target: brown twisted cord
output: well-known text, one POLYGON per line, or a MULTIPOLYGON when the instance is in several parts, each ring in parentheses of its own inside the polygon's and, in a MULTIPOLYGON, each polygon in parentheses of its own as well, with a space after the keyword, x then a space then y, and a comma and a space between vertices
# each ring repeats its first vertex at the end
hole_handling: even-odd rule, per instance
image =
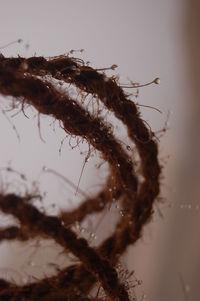
MULTIPOLYGON (((47 95, 48 97, 48 101, 51 106, 51 111, 54 112, 54 115, 60 114, 60 119, 62 119, 63 123, 70 118, 74 117, 73 121, 75 121, 74 126, 71 131, 72 124, 68 124, 68 128, 68 132, 70 130, 73 134, 75 130, 77 135, 81 130, 81 134, 84 135, 86 131, 89 139, 93 138, 94 133, 88 132, 87 128, 96 128, 96 132, 100 131, 99 121, 98 119, 94 120, 92 117, 87 120, 84 117, 85 111, 76 104, 72 102, 70 107, 70 100, 67 99, 65 103, 65 98, 61 97, 60 100, 58 97, 59 95, 49 83, 48 90, 44 83, 37 79, 31 78, 24 78, 18 77, 12 78, 12 84, 7 81, 11 79, 11 73, 4 71, 4 75, 3 79, 6 90, 13 91, 19 85, 21 88, 20 94, 21 93, 23 97, 28 97, 32 94, 32 99, 37 103, 33 105, 38 106, 38 110, 44 112, 49 112, 49 106, 46 108, 47 95), (41 91, 41 95, 38 99, 38 95, 41 91), (35 91, 33 93, 29 91, 35 91), (77 124, 80 123, 80 126, 77 124)), ((112 164, 120 164, 117 162, 122 162, 124 168, 131 167, 130 163, 126 160, 125 155, 123 156, 119 146, 109 134, 110 140, 107 131, 105 127, 102 131, 101 136, 103 133, 105 143, 109 143, 113 146, 113 150, 117 149, 116 150, 116 159, 113 155, 113 151, 111 158, 110 152, 106 152, 105 146, 102 147, 98 141, 97 136, 95 139, 96 148, 102 149, 102 151, 108 158, 112 164)), ((120 297, 120 292, 117 292, 113 281, 110 285, 110 290, 114 287, 116 296, 120 297)), ((77 248, 73 250, 74 253, 76 249, 78 253, 80 252, 79 247, 83 250, 84 246, 77 243, 77 248)), ((91 255, 90 260, 94 261, 95 257, 90 254, 89 249, 86 253, 91 255)), ((19 97, 18 90, 17 88, 13 94, 19 97)), ((108 281, 112 279, 111 274, 109 274, 107 278, 108 281)), ((103 261, 102 264, 99 264, 99 268, 104 266, 103 261)), ((129 182, 131 185, 130 178, 126 178, 129 182)), ((102 270, 99 274, 101 279, 102 270)), ((125 174, 125 168, 122 173, 125 174)), ((107 269, 104 271, 109 272, 109 270, 107 269)), ((125 291, 123 294, 125 299, 125 291)), ((106 286, 105 282, 103 286, 106 286)), ((112 294, 114 296, 114 290, 112 294)))
POLYGON ((129 300, 129 299, 122 285, 119 284, 117 280, 117 275, 115 271, 109 264, 107 260, 101 259, 95 251, 90 247, 85 239, 79 238, 71 230, 66 228, 62 226, 61 222, 58 218, 54 217, 46 216, 39 212, 39 210, 34 207, 21 198, 14 195, 0 196, 0 206, 1 210, 5 213, 10 214, 18 218, 21 223, 21 233, 25 232, 26 237, 28 237, 29 233, 34 235, 43 236, 48 235, 48 237, 51 237, 57 242, 65 248, 69 250, 80 259, 88 271, 94 275, 98 275, 98 279, 101 283, 107 293, 112 297, 118 298, 122 300, 129 300))
MULTIPOLYGON (((25 97, 25 101, 35 106, 39 112, 50 114, 63 121, 64 127, 70 133, 83 136, 94 146, 103 153, 104 158, 111 164, 111 172, 118 181, 117 183, 120 193, 123 187, 124 199, 124 206, 132 208, 128 219, 118 224, 117 230, 114 235, 106 240, 98 249, 98 253, 104 256, 114 264, 118 255, 126 249, 127 245, 137 240, 140 237, 142 225, 148 220, 151 215, 152 203, 159 191, 158 179, 160 170, 157 160, 157 147, 154 141, 150 139, 149 133, 142 121, 140 119, 136 107, 133 102, 127 99, 123 91, 117 84, 114 79, 104 80, 104 76, 91 68, 78 64, 74 59, 66 58, 57 59, 48 61, 43 58, 31 58, 27 60, 21 58, 13 59, 6 59, 2 57, 0 64, 2 68, 0 76, 1 87, 0 92, 5 95, 12 95, 16 97, 25 97), (138 195, 136 195, 137 182, 128 158, 103 125, 103 133, 107 139, 102 140, 102 122, 98 119, 95 120, 75 103, 57 92, 53 88, 49 83, 43 83, 39 80, 27 75, 39 75, 50 72, 52 76, 74 84, 83 90, 93 94, 96 93, 108 108, 114 112, 116 116, 122 120, 128 127, 129 136, 134 140, 142 160, 143 174, 146 180, 139 190, 138 195), (21 67, 25 60, 29 66, 25 76, 21 67), (94 129, 91 133, 86 129, 94 129), (108 148, 107 152, 104 146, 105 144, 108 148), (79 68, 78 75, 75 71, 79 68)), ((97 206, 91 209, 88 201, 88 211, 86 205, 85 214, 94 210, 102 210, 97 206)), ((92 276, 91 283, 88 280, 88 290, 94 279, 92 276)), ((79 267, 78 270, 83 272, 83 268, 79 267)), ((73 212, 71 216, 73 220, 73 212)))

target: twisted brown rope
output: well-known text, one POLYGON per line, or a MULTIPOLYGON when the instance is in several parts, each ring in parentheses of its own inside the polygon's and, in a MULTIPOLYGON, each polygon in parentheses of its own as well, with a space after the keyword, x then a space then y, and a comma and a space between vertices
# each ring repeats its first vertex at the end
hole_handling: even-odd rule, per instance
POLYGON ((110 176, 103 190, 95 197, 89 198, 77 209, 71 212, 62 212, 59 217, 50 217, 43 214, 31 205, 27 196, 21 197, 12 194, 8 195, 0 195, 0 209, 5 213, 14 215, 20 222, 20 228, 12 227, 0 230, 0 240, 10 239, 26 240, 35 236, 50 237, 79 258, 81 265, 72 266, 62 270, 55 276, 41 280, 37 282, 20 287, 4 280, 0 281, 0 297, 4 300, 89 300, 87 296, 93 285, 97 280, 101 284, 110 300, 130 300, 124 286, 120 282, 114 267, 120 255, 126 250, 127 246, 136 242, 141 235, 142 227, 151 217, 153 203, 159 192, 159 180, 160 168, 157 158, 158 154, 157 145, 145 124, 141 119, 136 106, 117 83, 114 77, 108 78, 103 74, 92 68, 87 66, 80 60, 68 57, 57 57, 48 60, 42 57, 22 58, 6 58, 0 56, 0 93, 6 96, 11 95, 22 105, 29 104, 35 107, 39 113, 50 115, 62 122, 64 130, 68 133, 82 137, 97 150, 101 152, 103 159, 109 163, 110 176), (142 173, 144 180, 140 186, 133 167, 132 160, 124 150, 102 118, 94 116, 63 92, 58 91, 45 77, 47 75, 70 84, 74 85, 83 92, 97 96, 107 108, 126 125, 130 139, 135 143, 140 156, 142 173), (98 247, 92 249, 85 239, 77 237, 69 227, 73 222, 82 220, 89 214, 103 210, 107 203, 120 198, 122 199, 123 209, 129 213, 118 222, 115 232, 98 247))

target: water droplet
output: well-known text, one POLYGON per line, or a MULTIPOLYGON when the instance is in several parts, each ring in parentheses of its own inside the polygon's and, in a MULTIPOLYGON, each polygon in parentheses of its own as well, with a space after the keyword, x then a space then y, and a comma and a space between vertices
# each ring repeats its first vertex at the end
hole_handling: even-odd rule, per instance
POLYGON ((96 239, 96 237, 95 233, 90 233, 90 237, 94 239, 96 239))
POLYGON ((158 76, 156 79, 155 77, 154 83, 156 84, 160 84, 160 78, 158 76))
POLYGON ((24 61, 21 65, 21 66, 23 70, 27 70, 28 69, 28 65, 26 61, 24 61))
POLYGON ((199 210, 200 206, 199 208, 199 205, 196 205, 196 210, 199 210))
POLYGON ((79 231, 80 229, 80 225, 78 221, 75 222, 75 226, 79 231))
POLYGON ((191 288, 188 284, 186 285, 185 286, 185 292, 188 293, 190 292, 191 288))
POLYGON ((85 231, 84 227, 83 229, 82 227, 80 230, 81 233, 84 233, 85 231))
POLYGON ((22 279, 23 284, 26 284, 28 281, 28 279, 24 277, 22 279))
POLYGON ((115 64, 113 64, 110 68, 113 70, 117 68, 119 66, 115 64))
POLYGON ((188 206, 188 209, 191 209, 192 207, 192 205, 190 203, 188 206))
POLYGON ((40 206, 40 210, 43 214, 45 212, 45 208, 42 206, 41 208, 40 206))

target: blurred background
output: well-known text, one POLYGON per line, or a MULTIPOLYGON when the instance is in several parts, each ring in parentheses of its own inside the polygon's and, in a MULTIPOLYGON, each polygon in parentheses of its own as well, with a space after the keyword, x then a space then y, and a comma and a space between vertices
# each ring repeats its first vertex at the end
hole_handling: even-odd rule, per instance
MULTIPOLYGON (((41 55, 47 57, 67 53, 72 49, 85 51, 72 54, 82 58, 96 68, 108 67, 115 63, 119 67, 109 75, 119 74, 121 83, 128 83, 130 79, 135 82, 146 83, 159 76, 161 80, 160 86, 153 85, 140 89, 139 96, 136 100, 139 104, 155 107, 162 111, 162 115, 152 108, 141 107, 142 116, 151 126, 153 131, 158 131, 167 125, 168 130, 160 141, 160 162, 164 165, 160 200, 155 207, 155 212, 152 222, 145 227, 143 238, 133 247, 130 247, 122 259, 121 265, 135 271, 135 277, 143 282, 135 288, 139 301, 196 301, 200 300, 200 244, 199 240, 200 228, 200 192, 199 185, 200 163, 199 117, 200 109, 199 101, 200 97, 200 2, 196 0, 126 0, 122 1, 72 0, 48 1, 0 0, 0 47, 19 39, 23 40, 20 44, 16 43, 0 50, 4 56, 24 56, 41 55)), ((63 131, 48 118, 41 116, 40 123, 41 134, 38 130, 38 116, 34 110, 28 109, 26 118, 22 112, 15 116, 10 112, 4 112, 8 100, 1 97, 0 128, 1 147, 0 166, 1 177, 0 181, 1 191, 38 191, 43 192, 48 210, 55 212, 59 209, 54 200, 59 198, 68 209, 77 206, 81 199, 79 195, 75 195, 72 188, 51 170, 61 173, 74 183, 78 183, 88 146, 83 144, 80 148, 71 149, 63 131)), ((24 262, 34 255, 18 244, 2 244, 0 248, 0 277, 13 277, 25 283, 27 279, 27 267, 24 262)), ((101 188, 105 181, 106 167, 100 173, 96 166, 101 160, 94 156, 85 166, 80 185, 81 190, 91 193, 101 188)), ((44 270, 44 263, 43 246, 37 265, 31 260, 29 273, 42 274, 44 270)), ((5 225, 7 218, 2 215, 1 224, 5 225)), ((105 230, 107 226, 105 221, 102 226, 105 230)))

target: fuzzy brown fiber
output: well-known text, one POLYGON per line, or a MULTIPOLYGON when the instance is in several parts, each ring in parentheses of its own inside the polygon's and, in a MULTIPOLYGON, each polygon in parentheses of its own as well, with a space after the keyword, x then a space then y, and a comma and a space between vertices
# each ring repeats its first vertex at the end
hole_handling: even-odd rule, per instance
POLYGON ((158 147, 153 135, 142 120, 135 104, 120 86, 115 77, 107 78, 104 72, 96 70, 86 65, 82 60, 67 56, 60 56, 53 58, 36 57, 26 58, 19 57, 15 58, 7 58, 0 56, 0 93, 5 96, 13 96, 22 107, 26 104, 33 106, 39 113, 49 115, 61 122, 64 130, 69 134, 78 136, 86 139, 88 143, 101 153, 102 158, 109 164, 110 175, 103 190, 92 198, 88 197, 80 207, 70 212, 63 212, 57 217, 47 216, 34 207, 30 202, 31 196, 18 196, 14 194, 0 194, 0 210, 7 214, 11 214, 19 220, 20 226, 0 229, 0 241, 17 239, 23 241, 38 236, 52 238, 65 249, 70 251, 80 260, 81 264, 71 266, 62 270, 55 276, 43 279, 37 282, 19 286, 5 280, 0 280, 0 300, 98 300, 87 296, 96 282, 100 283, 104 290, 108 300, 131 300, 124 285, 119 281, 115 266, 120 257, 129 245, 134 244, 141 236, 143 227, 150 219, 152 215, 152 206, 159 192, 159 177, 161 169, 158 162, 158 147), (131 159, 111 130, 100 116, 95 116, 77 102, 72 99, 69 94, 60 91, 47 79, 50 77, 75 86, 82 92, 97 97, 109 111, 113 113, 127 128, 129 137, 135 144, 140 157, 141 171, 144 181, 140 184, 131 159), (92 248, 85 239, 77 237, 70 227, 74 222, 83 220, 89 214, 102 211, 107 203, 120 198, 122 202, 123 208, 128 214, 119 221, 113 234, 107 238, 97 248, 92 248))

